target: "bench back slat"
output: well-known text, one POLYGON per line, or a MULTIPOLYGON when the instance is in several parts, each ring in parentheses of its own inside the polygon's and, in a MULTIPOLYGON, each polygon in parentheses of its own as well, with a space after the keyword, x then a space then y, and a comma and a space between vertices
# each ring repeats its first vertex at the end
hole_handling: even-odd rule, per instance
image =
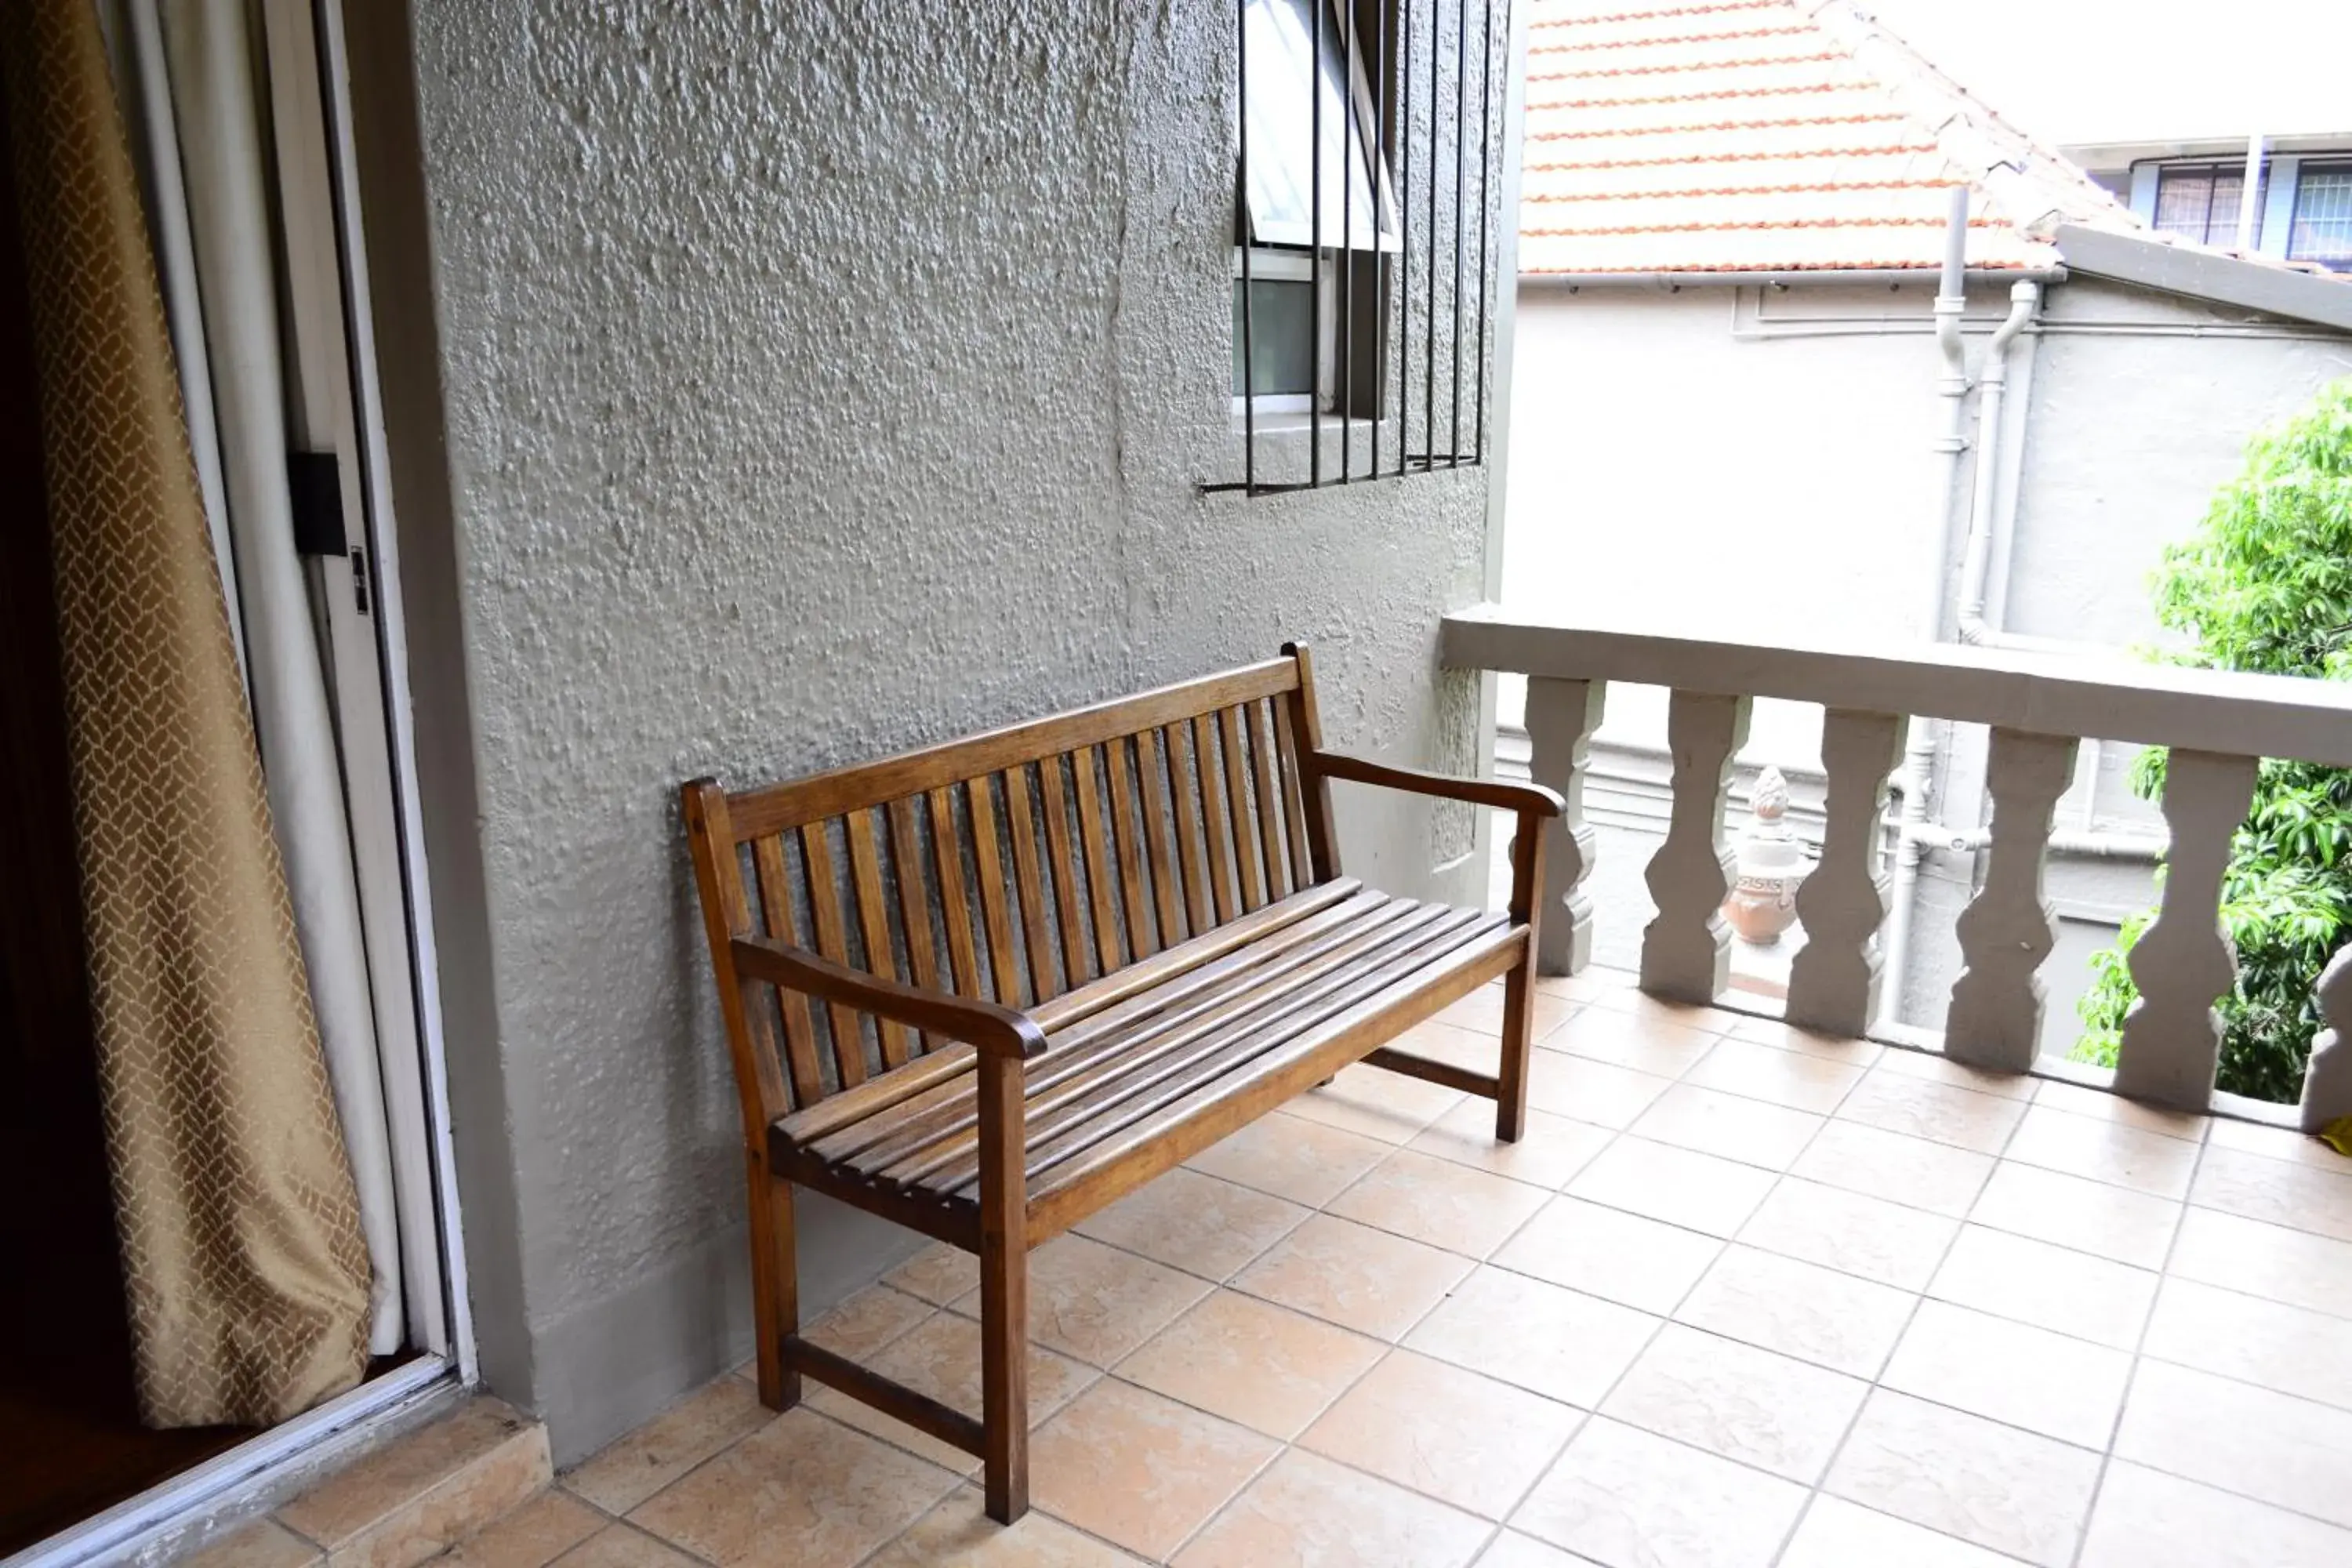
POLYGON ((882 760, 730 795, 708 780, 687 785, 688 814, 721 984, 741 994, 727 1016, 748 1119, 760 1126, 942 1046, 940 1037, 761 983, 738 984, 730 952, 717 935, 768 935, 876 975, 1017 1007, 1034 1007, 1335 875, 1318 871, 1317 795, 1302 784, 1296 735, 1305 664, 1301 654, 882 760))

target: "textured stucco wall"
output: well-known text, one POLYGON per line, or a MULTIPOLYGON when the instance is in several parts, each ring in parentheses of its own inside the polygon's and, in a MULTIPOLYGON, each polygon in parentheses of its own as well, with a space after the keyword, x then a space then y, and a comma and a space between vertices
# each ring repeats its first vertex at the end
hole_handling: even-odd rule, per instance
MULTIPOLYGON (((1435 668, 1437 616, 1478 596, 1486 563, 1486 484, 1475 469, 1276 500, 1201 496, 1240 465, 1227 409, 1232 84, 1230 0, 1071 6, 1049 3, 531 6, 417 0, 412 24, 485 901, 484 1013, 496 1033, 451 1047, 486 1369, 494 1386, 549 1415, 560 1460, 576 1456, 747 1350, 737 1121, 674 800, 677 781, 708 771, 737 784, 839 763, 1269 654, 1291 636, 1315 645, 1329 738, 1392 759, 1461 768, 1475 758, 1476 681, 1435 668)), ((1478 871, 1466 821, 1351 795, 1341 825, 1350 870, 1402 889, 1469 889, 1478 871)), ((887 1264, 899 1235, 813 1204, 803 1254, 816 1302, 887 1264)))

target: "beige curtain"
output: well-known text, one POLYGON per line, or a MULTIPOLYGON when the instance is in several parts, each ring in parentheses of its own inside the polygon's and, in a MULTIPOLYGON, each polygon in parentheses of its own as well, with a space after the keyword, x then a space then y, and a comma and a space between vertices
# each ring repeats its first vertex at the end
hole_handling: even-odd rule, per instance
POLYGON ((143 1413, 153 1426, 275 1423, 357 1383, 366 1365, 370 1275, 352 1181, 328 1082, 192 458, 135 180, 94 6, 87 0, 15 0, 0 10, 0 73, 37 374, 91 988, 113 1186, 143 1413))

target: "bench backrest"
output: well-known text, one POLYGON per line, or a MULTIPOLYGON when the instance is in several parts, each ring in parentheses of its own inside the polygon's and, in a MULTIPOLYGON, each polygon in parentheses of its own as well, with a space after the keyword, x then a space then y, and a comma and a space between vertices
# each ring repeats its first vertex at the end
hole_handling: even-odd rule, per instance
POLYGON ((687 818, 749 1131, 942 1044, 886 1020, 737 977, 730 952, 733 937, 765 934, 879 976, 1022 1008, 1038 1005, 1337 874, 1325 789, 1298 764, 1320 746, 1308 656, 1293 646, 1277 659, 866 763, 730 795, 706 779, 684 786, 687 818))

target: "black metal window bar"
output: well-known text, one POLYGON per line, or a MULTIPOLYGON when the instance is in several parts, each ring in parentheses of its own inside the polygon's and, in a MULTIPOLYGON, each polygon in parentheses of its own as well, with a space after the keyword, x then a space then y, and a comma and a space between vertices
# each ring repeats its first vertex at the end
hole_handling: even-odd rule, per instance
POLYGON ((1203 490, 1258 495, 1357 483, 1484 463, 1495 186, 1500 169, 1498 67, 1507 64, 1511 0, 1236 0, 1240 113, 1234 194, 1236 253, 1234 397, 1244 447, 1242 479, 1204 485, 1203 490), (1259 283, 1269 242, 1286 263, 1301 255, 1312 297, 1310 338, 1318 369, 1305 401, 1306 479, 1260 477, 1259 283), (1272 92, 1299 74, 1305 48, 1307 167, 1297 167, 1297 108, 1272 92), (1305 206, 1305 223, 1275 221, 1284 182, 1305 206), (1326 419, 1338 422, 1337 465, 1326 462, 1326 419), (1358 431, 1368 437, 1368 459, 1355 463, 1358 431), (1327 190, 1327 166, 1340 187, 1335 204, 1327 190), (1442 224, 1441 199, 1451 195, 1451 225, 1442 224), (1327 141, 1336 100, 1339 139, 1327 141), (1383 428, 1393 433, 1393 453, 1383 452, 1383 428))

